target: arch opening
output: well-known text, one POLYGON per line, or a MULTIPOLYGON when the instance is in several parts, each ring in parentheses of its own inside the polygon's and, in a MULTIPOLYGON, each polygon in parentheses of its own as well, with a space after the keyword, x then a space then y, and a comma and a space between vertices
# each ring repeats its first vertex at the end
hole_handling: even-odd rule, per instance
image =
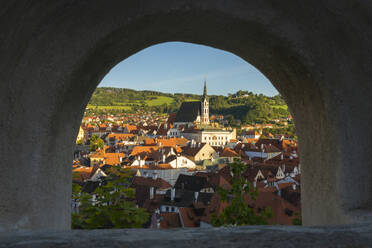
MULTIPOLYGON (((105 86, 112 86, 112 79, 116 80, 115 88, 108 87, 97 88, 87 107, 78 136, 79 143, 73 166, 73 188, 80 184, 82 188, 73 194, 73 218, 80 220, 84 214, 79 206, 82 191, 95 195, 94 190, 112 179, 109 170, 116 166, 133 171, 130 187, 136 192, 134 202, 151 216, 144 227, 157 226, 154 219, 158 216, 157 220, 161 227, 176 227, 177 223, 165 224, 172 221, 169 215, 176 215, 185 220, 178 224, 188 223, 190 227, 217 225, 217 221, 212 221, 211 216, 217 204, 224 208, 217 189, 223 185, 226 189, 231 190, 233 181, 230 177, 229 166, 237 158, 246 165, 242 173, 253 189, 258 189, 259 206, 253 207, 258 214, 265 208, 270 208, 275 216, 267 219, 270 224, 297 224, 301 222, 300 183, 300 171, 296 137, 290 114, 284 101, 268 80, 253 67, 232 54, 203 46, 172 42, 151 47, 136 54, 113 68, 103 81, 105 86), (195 189, 191 186, 184 188, 180 184, 189 185, 200 179, 206 179, 204 189, 195 189), (264 96, 247 90, 270 92, 273 96, 264 96), (187 197, 190 192, 197 195, 200 202, 187 197), (172 190, 177 191, 177 200, 171 199, 172 190), (203 83, 198 83, 204 75, 204 94, 201 90, 203 83), (145 90, 139 91, 123 88, 125 86, 145 90), (158 180, 169 186, 158 187, 158 180), (95 144, 98 137, 101 141, 100 148, 95 144), (165 94, 161 88, 173 91, 165 94), (204 206, 195 207, 194 201, 204 206), (173 74, 171 79, 167 78, 168 74, 173 74), (192 109, 197 105, 198 112, 192 109), (231 82, 227 88, 225 82, 231 82), (155 87, 151 91, 148 87, 155 87)), ((254 200, 247 195, 245 202, 250 206, 255 205, 254 200)), ((74 228, 89 227, 82 222, 80 226, 75 224, 74 228)))
MULTIPOLYGON (((204 13, 202 25, 195 26, 191 29, 188 15, 180 18, 173 15, 166 17, 156 17, 156 23, 153 24, 161 28, 154 34, 152 33, 154 29, 147 20, 142 20, 135 26, 142 31, 150 34, 136 33, 140 42, 133 44, 133 48, 132 52, 128 53, 127 44, 123 43, 120 31, 116 31, 111 34, 101 41, 102 42, 94 55, 86 60, 86 64, 81 69, 84 75, 91 75, 88 67, 96 71, 100 68, 101 73, 88 80, 99 83, 111 68, 122 60, 139 51, 153 45, 171 41, 179 41, 205 45, 227 51, 237 55, 260 70, 272 82, 275 87, 282 95, 293 113, 294 118, 296 121, 296 110, 302 116, 307 112, 324 109, 323 102, 317 86, 314 86, 314 81, 311 77, 304 64, 305 60, 301 56, 290 49, 290 45, 279 37, 271 36, 260 25, 256 26, 255 23, 248 23, 249 29, 246 29, 235 24, 236 20, 228 18, 232 23, 232 26, 226 25, 222 25, 225 29, 220 29, 221 25, 220 20, 226 20, 226 16, 207 16, 212 13, 204 13), (162 19, 175 18, 178 20, 169 28, 163 29, 166 25, 162 19), (160 40, 154 39, 150 41, 142 38, 153 36, 155 37, 160 36, 160 40), (179 27, 183 27, 185 21, 187 24, 184 30, 180 30, 179 27), (112 39, 118 39, 114 47, 112 39), (205 32, 211 26, 215 27, 205 32), (167 40, 167 36, 173 37, 167 40), (127 47, 124 51, 122 47, 127 47), (231 37, 227 40, 225 37, 231 37), (263 40, 268 43, 261 42, 263 40), (217 32, 216 27, 219 27, 217 32)), ((303 133, 317 128, 313 125, 309 129, 309 125, 314 119, 318 120, 319 117, 314 114, 303 118, 307 120, 301 125, 303 133)), ((92 94, 95 85, 88 86, 89 82, 86 80, 86 85, 91 89, 89 96, 92 94)), ((298 130, 300 146, 301 144, 301 130, 298 130)), ((89 97, 87 97, 83 106, 88 102, 89 97)), ((304 154, 308 156, 312 157, 312 153, 304 154)), ((311 145, 314 141, 308 140, 311 145)), ((312 163, 316 161, 311 158, 312 163)), ((323 148, 319 147, 320 152, 323 148)), ((304 153, 301 149, 300 154, 304 153)), ((81 79, 75 81, 81 82, 81 79)))

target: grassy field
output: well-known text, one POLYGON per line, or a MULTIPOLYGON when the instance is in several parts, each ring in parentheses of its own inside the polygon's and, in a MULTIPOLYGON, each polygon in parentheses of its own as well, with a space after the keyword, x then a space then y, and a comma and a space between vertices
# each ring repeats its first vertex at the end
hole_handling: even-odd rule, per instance
POLYGON ((184 100, 185 102, 196 101, 200 101, 200 99, 190 98, 185 98, 184 100))
MULTIPOLYGON (((125 110, 129 110, 132 108, 129 106, 97 106, 97 107, 100 110, 103 109, 114 109, 125 110)), ((95 109, 96 107, 96 106, 94 105, 88 105, 87 108, 91 109, 95 109)))
POLYGON ((158 106, 164 104, 172 104, 174 102, 173 98, 165 96, 157 96, 157 99, 150 100, 146 100, 145 103, 149 106, 158 106))
MULTIPOLYGON (((136 104, 140 105, 144 102, 140 100, 134 100, 129 103, 123 102, 114 102, 115 105, 113 106, 98 106, 98 109, 115 109, 126 110, 130 110, 131 108, 130 104, 136 104)), ((149 100, 145 100, 144 103, 145 103, 149 106, 158 106, 163 104, 167 104, 169 105, 173 103, 175 103, 174 102, 173 98, 165 96, 157 96, 157 98, 155 99, 149 100)), ((97 107, 94 105, 88 105, 87 107, 91 109, 95 109, 97 107)))
POLYGON ((288 108, 288 106, 286 105, 273 105, 270 107, 275 108, 281 108, 287 110, 288 108))

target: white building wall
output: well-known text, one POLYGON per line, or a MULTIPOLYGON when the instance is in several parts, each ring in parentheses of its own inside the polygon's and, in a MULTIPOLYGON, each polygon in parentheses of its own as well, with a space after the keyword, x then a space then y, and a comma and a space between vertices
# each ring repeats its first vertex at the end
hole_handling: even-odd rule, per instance
POLYGON ((196 142, 207 143, 212 146, 224 146, 228 144, 233 137, 233 133, 234 132, 221 130, 222 131, 202 131, 195 133, 183 133, 183 136, 187 139, 192 140, 192 139, 196 141, 196 142))
POLYGON ((195 168, 196 166, 194 162, 186 157, 182 156, 177 156, 177 158, 169 163, 173 168, 195 168))

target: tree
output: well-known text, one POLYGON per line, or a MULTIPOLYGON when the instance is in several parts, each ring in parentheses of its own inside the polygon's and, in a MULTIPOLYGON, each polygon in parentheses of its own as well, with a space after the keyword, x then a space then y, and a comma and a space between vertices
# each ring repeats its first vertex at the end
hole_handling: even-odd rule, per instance
POLYGON ((94 151, 98 149, 99 148, 103 148, 104 146, 104 141, 96 135, 93 135, 89 141, 89 147, 90 151, 94 151))
POLYGON ((235 123, 235 120, 233 115, 229 115, 231 116, 228 116, 227 121, 228 119, 229 124, 232 125, 235 123))
POLYGON ((292 222, 293 225, 302 225, 302 221, 301 214, 299 213, 295 213, 296 218, 293 219, 292 222))
POLYGON ((245 196, 251 197, 251 199, 255 200, 258 194, 257 190, 253 188, 249 182, 242 175, 246 168, 246 165, 239 161, 234 161, 236 162, 230 164, 230 169, 233 175, 232 182, 232 186, 230 190, 224 189, 220 187, 218 189, 218 193, 222 202, 228 202, 229 204, 222 212, 222 213, 217 216, 214 214, 211 215, 211 223, 213 226, 234 225, 263 225, 268 224, 268 219, 273 217, 273 214, 271 208, 266 208, 262 210, 258 213, 245 202, 245 196))
POLYGON ((93 193, 95 197, 87 193, 81 192, 81 187, 73 187, 73 200, 77 200, 79 203, 79 213, 72 213, 72 229, 91 229, 114 228, 141 228, 143 224, 148 221, 149 215, 145 209, 136 207, 134 203, 128 200, 133 199, 135 194, 133 189, 128 187, 130 174, 129 175, 129 170, 121 168, 120 166, 113 166, 108 171, 108 176, 105 181, 101 186, 97 187, 93 193))

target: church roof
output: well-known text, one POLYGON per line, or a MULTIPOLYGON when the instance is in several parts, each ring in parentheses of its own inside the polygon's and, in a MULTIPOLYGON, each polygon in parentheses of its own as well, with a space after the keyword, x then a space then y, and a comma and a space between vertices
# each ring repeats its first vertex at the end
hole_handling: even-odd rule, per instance
POLYGON ((201 102, 199 101, 192 101, 190 102, 183 102, 178 112, 177 113, 175 120, 175 122, 194 122, 197 118, 198 114, 199 116, 201 112, 201 102))

